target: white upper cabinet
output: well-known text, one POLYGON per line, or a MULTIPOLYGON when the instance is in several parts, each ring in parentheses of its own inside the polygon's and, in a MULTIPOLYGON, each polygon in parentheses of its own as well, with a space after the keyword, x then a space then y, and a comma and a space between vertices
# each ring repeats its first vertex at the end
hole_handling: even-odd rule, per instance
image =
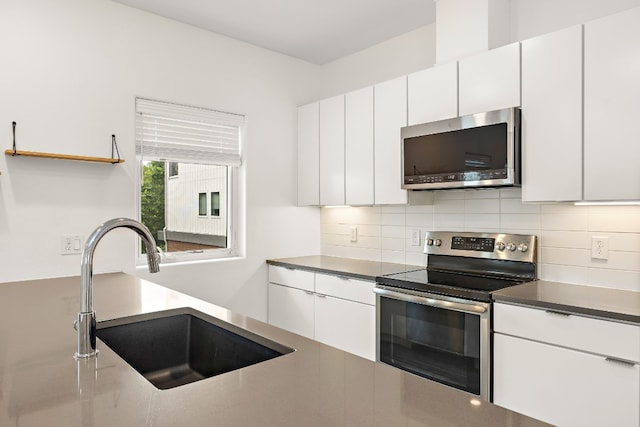
POLYGON ((345 184, 347 205, 374 205, 374 91, 372 86, 346 94, 345 103, 346 116, 345 129, 345 145, 346 179, 345 184))
POLYGON ((637 8, 586 23, 584 27, 584 149, 584 200, 640 200, 640 137, 638 131, 638 121, 640 117, 640 8, 637 8))
POLYGON ((459 60, 459 112, 460 116, 511 107, 520 106, 520 43, 515 43, 459 60))
POLYGON ((523 174, 522 195, 523 201, 533 202, 546 201, 576 201, 582 199, 582 25, 530 39, 522 42, 522 124, 523 174))
POLYGON ((320 205, 345 205, 345 99, 344 94, 320 101, 320 198, 320 205))
POLYGON ((414 125, 428 122, 453 118, 458 115, 458 63, 454 61, 446 64, 424 70, 408 75, 408 125, 414 125))
POLYGON ((319 205, 319 102, 314 103, 302 106, 297 108, 298 126, 298 168, 297 172, 298 178, 298 206, 319 205))
POLYGON ((401 155, 401 128, 407 125, 407 80, 406 76, 375 85, 374 91, 375 96, 374 121, 375 167, 375 204, 407 204, 407 191, 401 188, 402 178, 401 155))

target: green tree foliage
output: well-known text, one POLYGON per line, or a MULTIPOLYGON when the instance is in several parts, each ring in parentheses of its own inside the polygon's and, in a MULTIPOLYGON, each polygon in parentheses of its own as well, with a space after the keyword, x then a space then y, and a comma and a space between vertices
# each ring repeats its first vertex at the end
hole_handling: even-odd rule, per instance
MULTIPOLYGON (((148 227, 152 234, 157 238, 159 233, 165 226, 165 162, 152 161, 143 165, 143 180, 141 192, 141 220, 144 225, 148 227)), ((164 242, 158 241, 159 246, 164 246, 164 242)))

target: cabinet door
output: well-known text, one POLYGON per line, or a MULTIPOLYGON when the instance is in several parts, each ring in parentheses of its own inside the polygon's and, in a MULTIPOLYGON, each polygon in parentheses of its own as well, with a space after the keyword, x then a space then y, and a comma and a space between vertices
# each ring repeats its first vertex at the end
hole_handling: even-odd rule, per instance
POLYGON ((464 115, 490 111, 509 107, 520 106, 520 43, 515 43, 459 60, 459 115, 464 115))
POLYGON ((600 426, 635 427, 640 425, 640 366, 611 361, 604 357, 499 334, 494 334, 494 380, 493 403, 555 425, 568 426, 600 426))
POLYGON ((333 97, 320 102, 320 205, 345 205, 345 199, 345 122, 344 95, 333 97))
POLYGON ((375 85, 374 119, 375 169, 375 204, 407 204, 407 191, 402 189, 401 141, 401 128, 407 125, 407 81, 406 76, 375 85))
POLYGON ((323 343, 371 360, 375 360, 375 306, 363 304, 318 294, 315 303, 315 339, 323 343))
POLYGON ((455 61, 440 66, 434 67, 408 75, 408 125, 412 125, 452 118, 458 116, 458 65, 455 61))
POLYGON ((638 132, 638 120, 640 113, 640 8, 636 8, 587 23, 584 27, 584 194, 585 200, 640 200, 640 139, 638 132))
POLYGON ((373 122, 374 118, 373 105, 373 87, 369 87, 348 93, 345 100, 345 160, 346 168, 345 196, 347 205, 374 205, 374 157, 373 122))
POLYGON ((297 112, 298 120, 298 178, 298 206, 302 206, 319 205, 319 107, 319 103, 315 102, 298 108, 297 112))
POLYGON ((312 339, 314 338, 314 294, 311 292, 270 283, 268 286, 268 320, 269 324, 312 339))
POLYGON ((523 201, 574 201, 582 199, 582 26, 576 26, 567 29, 527 40, 522 43, 522 116, 523 174, 522 195, 523 201))

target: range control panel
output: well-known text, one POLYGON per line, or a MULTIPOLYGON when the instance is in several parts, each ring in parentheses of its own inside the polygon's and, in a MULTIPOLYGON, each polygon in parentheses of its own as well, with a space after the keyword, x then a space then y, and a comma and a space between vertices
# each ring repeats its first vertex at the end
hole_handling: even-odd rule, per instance
POLYGON ((431 254, 501 259, 529 262, 534 262, 536 257, 536 247, 537 237, 533 235, 524 235, 500 233, 493 234, 489 233, 454 232, 434 231, 425 233, 424 254, 431 254))

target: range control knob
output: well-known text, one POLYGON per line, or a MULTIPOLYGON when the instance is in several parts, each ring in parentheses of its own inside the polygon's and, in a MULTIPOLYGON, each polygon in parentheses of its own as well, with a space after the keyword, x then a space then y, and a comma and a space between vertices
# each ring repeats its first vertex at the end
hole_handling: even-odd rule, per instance
POLYGON ((516 245, 513 243, 508 243, 507 245, 507 249, 510 251, 515 251, 516 249, 516 245))
POLYGON ((528 248, 528 245, 524 243, 522 243, 518 245, 518 250, 522 252, 527 252, 528 248))
POLYGON ((499 251, 503 251, 505 248, 505 244, 502 242, 497 242, 496 246, 499 251))
POLYGON ((426 243, 428 247, 429 246, 432 246, 434 242, 433 243, 433 239, 427 239, 426 243))
POLYGON ((439 247, 439 245, 440 247, 442 243, 441 239, 435 239, 434 244, 434 245, 439 247))

